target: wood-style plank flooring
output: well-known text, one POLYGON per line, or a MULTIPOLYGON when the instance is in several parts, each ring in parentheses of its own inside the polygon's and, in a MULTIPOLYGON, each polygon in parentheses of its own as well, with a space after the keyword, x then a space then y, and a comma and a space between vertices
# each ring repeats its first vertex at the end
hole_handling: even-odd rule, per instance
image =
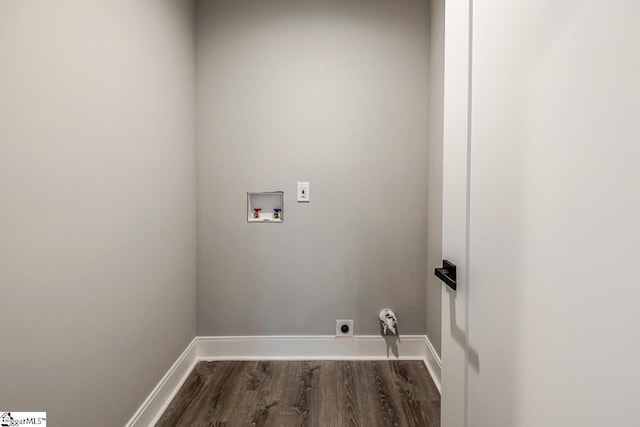
POLYGON ((198 363, 157 424, 161 427, 238 426, 310 426, 329 427, 352 426, 417 426, 440 427, 440 396, 423 363, 418 361, 218 361, 198 363))

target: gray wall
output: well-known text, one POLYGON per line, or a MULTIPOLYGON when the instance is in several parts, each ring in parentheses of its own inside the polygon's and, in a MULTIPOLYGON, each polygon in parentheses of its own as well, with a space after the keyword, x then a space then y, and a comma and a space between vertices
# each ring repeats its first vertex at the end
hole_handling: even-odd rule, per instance
POLYGON ((377 313, 382 307, 391 307, 399 317, 401 334, 424 334, 427 272, 427 139, 429 22, 428 2, 417 0, 299 2, 294 0, 242 1, 198 1, 197 41, 198 122, 198 335, 334 334, 336 318, 355 318, 355 334, 378 334, 377 313), (285 223, 281 224, 246 224, 246 191, 285 190, 285 223), (295 204, 295 181, 310 180, 311 204, 295 204))
POLYGON ((427 224, 428 254, 427 258, 428 272, 426 303, 427 309, 427 336, 437 352, 441 355, 441 304, 442 282, 433 275, 434 269, 440 266, 442 261, 442 236, 443 144, 444 86, 444 38, 445 0, 430 0, 430 44, 429 123, 428 188, 428 203, 427 224))
POLYGON ((193 11, 189 3, 170 0, 126 1, 20 1, 0 1, 0 288, 2 316, 0 323, 0 409, 47 411, 51 425, 88 426, 123 425, 195 335, 195 261, 194 86, 193 11))

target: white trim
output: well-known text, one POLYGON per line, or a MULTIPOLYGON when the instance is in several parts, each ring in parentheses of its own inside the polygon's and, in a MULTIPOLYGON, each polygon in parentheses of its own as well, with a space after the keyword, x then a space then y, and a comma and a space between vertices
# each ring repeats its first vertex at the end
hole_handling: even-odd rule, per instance
POLYGON ((194 338, 163 377, 126 425, 126 427, 154 426, 175 396, 182 385, 197 363, 197 357, 196 338, 194 338))
POLYGON ((441 372, 442 366, 441 359, 434 347, 427 336, 425 334, 424 339, 426 347, 424 362, 439 392, 441 393, 441 372))
POLYGON ((331 334, 326 336, 236 336, 200 337, 196 338, 199 360, 382 360, 389 359, 412 360, 425 360, 424 335, 401 336, 396 344, 395 336, 379 336, 357 335, 352 338, 337 338, 331 334), (397 348, 398 358, 393 352, 397 348))
POLYGON ((328 336, 235 336, 195 337, 178 359, 164 376, 125 427, 145 427, 155 425, 179 390, 198 361, 229 360, 417 360, 424 362, 439 391, 441 364, 440 359, 425 335, 404 335, 397 338, 391 335, 384 337, 377 335, 357 335, 352 338, 339 338, 328 336))

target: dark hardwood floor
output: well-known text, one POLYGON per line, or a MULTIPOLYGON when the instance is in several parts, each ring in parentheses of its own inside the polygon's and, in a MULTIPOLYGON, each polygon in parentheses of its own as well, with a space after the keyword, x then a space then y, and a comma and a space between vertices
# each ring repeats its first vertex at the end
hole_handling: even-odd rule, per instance
POLYGON ((423 363, 419 361, 260 361, 252 362, 220 361, 198 363, 157 424, 162 427, 190 426, 314 426, 329 427, 352 426, 417 426, 440 427, 440 396, 423 363))

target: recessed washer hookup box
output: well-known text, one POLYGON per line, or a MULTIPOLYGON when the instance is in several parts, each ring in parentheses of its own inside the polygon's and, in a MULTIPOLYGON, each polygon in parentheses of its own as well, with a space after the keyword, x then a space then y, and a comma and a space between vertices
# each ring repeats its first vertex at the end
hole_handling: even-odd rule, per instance
POLYGON ((274 191, 272 192, 247 192, 247 222, 252 223, 282 223, 284 220, 284 191, 274 191))

